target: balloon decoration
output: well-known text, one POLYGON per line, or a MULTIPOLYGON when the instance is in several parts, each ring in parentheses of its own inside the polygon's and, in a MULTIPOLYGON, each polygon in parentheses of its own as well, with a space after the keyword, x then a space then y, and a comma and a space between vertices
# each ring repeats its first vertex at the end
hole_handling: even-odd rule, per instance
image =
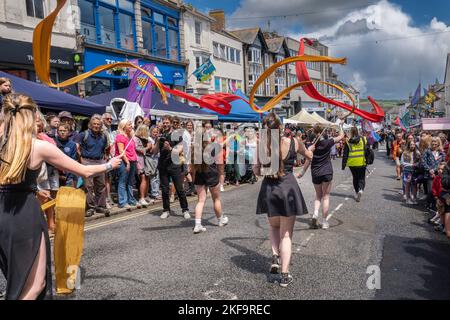
POLYGON ((154 76, 149 72, 136 65, 129 62, 121 62, 99 66, 89 71, 59 83, 53 83, 50 78, 50 58, 51 38, 53 25, 60 11, 66 3, 66 0, 57 0, 57 7, 46 17, 38 24, 34 31, 33 38, 33 46, 34 64, 37 75, 43 84, 53 87, 63 87, 72 85, 96 74, 110 69, 119 68, 135 68, 146 74, 161 94, 163 102, 167 103, 167 94, 169 94, 183 98, 202 107, 213 111, 222 115, 227 115, 231 110, 231 102, 238 100, 242 100, 248 103, 253 110, 258 113, 263 113, 269 111, 278 104, 281 99, 294 89, 299 87, 303 87, 305 92, 314 99, 346 109, 370 121, 380 122, 384 115, 383 111, 371 97, 369 99, 374 107, 376 112, 375 114, 356 109, 356 104, 352 96, 344 89, 337 85, 330 83, 321 81, 311 80, 308 75, 305 62, 323 62, 337 64, 346 64, 346 58, 334 58, 323 56, 313 56, 304 54, 304 44, 302 40, 301 42, 298 56, 291 57, 276 63, 266 70, 257 80, 251 91, 248 101, 236 95, 225 93, 218 93, 206 95, 199 98, 190 95, 184 92, 170 88, 164 85, 154 76), (267 104, 260 108, 255 105, 255 96, 258 86, 278 68, 289 63, 296 63, 297 78, 300 82, 287 88, 270 100, 267 104), (353 107, 324 97, 314 88, 313 83, 321 83, 332 87, 349 97, 353 104, 353 107))

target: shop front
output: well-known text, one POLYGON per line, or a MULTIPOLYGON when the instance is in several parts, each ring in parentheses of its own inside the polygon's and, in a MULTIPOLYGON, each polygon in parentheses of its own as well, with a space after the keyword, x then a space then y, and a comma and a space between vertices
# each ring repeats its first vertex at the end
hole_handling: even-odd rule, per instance
MULTIPOLYGON (((164 84, 170 87, 183 91, 185 87, 186 80, 185 71, 185 66, 181 64, 150 60, 133 56, 99 50, 97 49, 86 48, 84 54, 84 71, 91 70, 100 65, 109 64, 128 61, 128 62, 137 63, 141 66, 147 64, 154 64, 155 66, 153 75, 164 84)), ((117 90, 128 87, 131 80, 127 68, 118 68, 102 72, 86 80, 85 86, 86 94, 91 96, 110 91, 117 90)))
MULTIPOLYGON (((32 44, 28 42, 24 42, 13 40, 0 38, 0 61, 0 71, 12 74, 18 77, 35 82, 39 82, 34 69, 33 61, 32 44)), ((55 83, 61 82, 75 76, 76 74, 76 68, 73 61, 74 51, 70 49, 57 47, 52 47, 50 54, 50 73, 52 81, 55 83)), ((77 92, 76 86, 73 86, 69 89, 71 93, 76 94, 77 92)))

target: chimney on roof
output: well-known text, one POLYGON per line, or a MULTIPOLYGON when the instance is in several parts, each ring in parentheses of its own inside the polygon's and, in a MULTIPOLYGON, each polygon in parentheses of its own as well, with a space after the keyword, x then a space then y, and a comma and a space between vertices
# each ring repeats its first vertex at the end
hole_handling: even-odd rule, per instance
POLYGON ((225 30, 225 14, 224 10, 220 9, 215 9, 217 10, 212 10, 209 12, 209 16, 216 20, 212 23, 211 28, 213 31, 218 32, 225 30))

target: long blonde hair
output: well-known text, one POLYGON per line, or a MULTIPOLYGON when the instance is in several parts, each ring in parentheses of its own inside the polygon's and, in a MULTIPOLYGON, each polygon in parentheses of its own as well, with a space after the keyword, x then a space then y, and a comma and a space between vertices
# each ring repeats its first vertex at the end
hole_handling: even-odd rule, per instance
MULTIPOLYGON (((124 129, 128 123, 133 123, 130 120, 124 119, 120 121, 118 127, 118 133, 123 135, 127 137, 129 137, 128 136, 124 129)), ((134 133, 132 132, 129 134, 131 135, 134 133)))
POLYGON ((5 97, 3 103, 2 116, 3 120, 0 129, 0 185, 9 184, 17 184, 22 182, 25 177, 28 161, 30 157, 32 146, 32 140, 36 133, 35 119, 37 106, 33 100, 27 96, 19 94, 10 94, 5 97))

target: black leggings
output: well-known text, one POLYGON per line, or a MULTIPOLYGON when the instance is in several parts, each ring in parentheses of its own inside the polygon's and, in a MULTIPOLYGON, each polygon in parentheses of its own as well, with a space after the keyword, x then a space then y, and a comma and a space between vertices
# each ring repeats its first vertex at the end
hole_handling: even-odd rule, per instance
POLYGON ((176 190, 179 200, 182 211, 188 211, 188 204, 186 196, 184 191, 183 184, 183 179, 184 179, 182 167, 180 166, 173 166, 173 165, 168 168, 159 169, 160 181, 162 192, 163 203, 163 207, 164 211, 170 211, 170 199, 169 178, 171 178, 176 190))
POLYGON ((365 187, 365 180, 366 168, 365 166, 363 167, 350 167, 350 170, 352 174, 353 178, 353 185, 356 193, 357 193, 361 190, 364 191, 365 187))

